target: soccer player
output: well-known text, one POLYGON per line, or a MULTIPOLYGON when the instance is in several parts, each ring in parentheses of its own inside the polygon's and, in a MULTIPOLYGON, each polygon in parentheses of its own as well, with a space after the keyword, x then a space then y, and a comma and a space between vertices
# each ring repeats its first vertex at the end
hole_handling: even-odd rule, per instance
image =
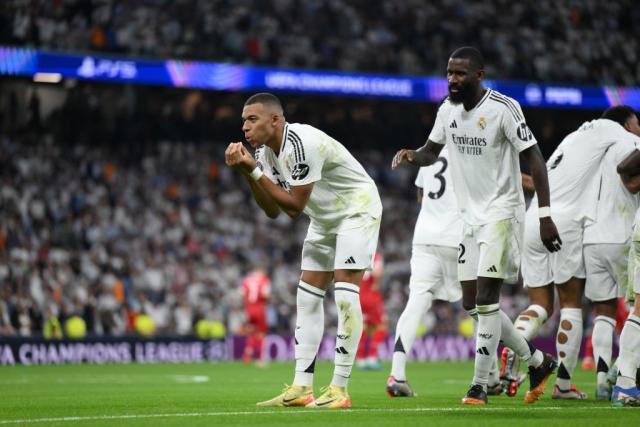
POLYGON ((373 269, 366 272, 360 285, 360 302, 362 310, 364 325, 356 356, 356 365, 361 369, 365 369, 376 370, 380 369, 380 362, 378 358, 378 348, 380 343, 386 338, 387 332, 387 318, 385 310, 383 296, 379 289, 380 281, 384 271, 384 263, 382 255, 378 250, 374 257, 373 269))
POLYGON ((412 397, 417 396, 406 379, 406 361, 416 337, 416 331, 421 320, 431 306, 434 298, 453 302, 461 299, 462 293, 457 276, 457 250, 462 230, 462 221, 458 213, 450 174, 448 149, 445 145, 434 165, 420 168, 414 184, 418 187, 418 202, 422 205, 414 230, 411 263, 411 274, 409 284, 409 297, 397 324, 391 371, 386 384, 387 393, 392 397, 412 397))
MULTIPOLYGON (((611 189, 612 180, 605 181, 607 191, 601 191, 601 168, 606 151, 611 150, 618 156, 622 153, 629 153, 634 147, 632 140, 636 137, 625 130, 621 123, 617 122, 619 106, 604 112, 600 119, 584 123, 561 142, 548 161, 549 177, 554 218, 563 237, 564 244, 560 251, 550 255, 539 242, 538 232, 534 224, 536 211, 530 208, 525 219, 525 238, 522 271, 531 304, 520 314, 515 323, 516 329, 528 340, 534 338, 539 328, 553 312, 554 300, 554 287, 558 292, 560 307, 560 323, 556 338, 556 344, 559 360, 558 374, 552 397, 556 399, 582 400, 588 396, 571 384, 571 376, 576 365, 583 334, 582 311, 582 300, 585 284, 585 263, 583 257, 583 242, 584 226, 595 221, 598 211, 598 196, 604 197, 601 207, 604 216, 610 215, 610 197, 616 189, 611 189)), ((503 371, 512 375, 517 364, 506 349, 503 353, 503 371)), ((507 393, 512 396, 517 388, 511 379, 507 393)), ((592 289, 607 286, 602 283, 594 283, 592 289)), ((603 239, 596 236, 597 228, 593 235, 594 242, 603 239)), ((592 296, 600 299, 593 291, 592 296)), ((618 222, 615 218, 608 221, 618 222)), ((612 222, 606 222, 608 228, 612 222)))
MULTIPOLYGON (((640 209, 635 217, 631 239, 631 246, 629 254, 629 286, 634 288, 632 293, 630 287, 627 293, 633 295, 631 299, 635 300, 634 306, 628 317, 620 337, 620 350, 617 362, 618 368, 618 376, 612 394, 612 405, 617 406, 640 406, 640 391, 637 384, 638 370, 640 366, 640 209)), ((617 166, 617 170, 625 184, 632 186, 631 190, 640 190, 640 151, 635 150, 617 166)), ((632 126, 636 131, 640 131, 636 114, 631 120, 632 126)))
POLYGON ((323 132, 309 125, 286 122, 282 106, 278 98, 270 93, 258 93, 246 100, 242 113, 243 130, 246 141, 255 149, 255 159, 241 142, 229 144, 225 152, 225 163, 241 172, 245 177, 258 204, 270 218, 276 218, 281 211, 294 218, 305 212, 311 220, 302 251, 302 272, 297 292, 297 317, 295 331, 295 352, 296 364, 293 384, 273 399, 258 403, 258 406, 311 406, 327 408, 343 408, 352 406, 347 387, 363 327, 358 286, 366 270, 371 268, 377 244, 382 211, 382 204, 375 184, 358 161, 338 142, 323 132), (338 317, 334 376, 331 383, 318 398, 314 399, 313 384, 315 361, 324 330, 323 300, 327 288, 333 279, 338 317))
POLYGON ((458 275, 464 294, 476 297, 462 298, 465 310, 477 310, 478 320, 474 379, 462 403, 482 405, 487 403, 486 389, 490 368, 500 340, 517 352, 529 365, 530 389, 525 397, 525 403, 534 403, 543 392, 549 377, 557 365, 551 356, 533 348, 516 330, 508 317, 499 309, 499 296, 502 283, 516 278, 520 263, 520 250, 525 207, 518 156, 522 156, 528 161, 539 198, 540 236, 547 249, 552 252, 560 249, 561 241, 550 215, 548 181, 543 157, 516 101, 483 86, 484 71, 482 54, 472 47, 463 47, 454 51, 448 61, 447 72, 449 95, 439 108, 434 126, 425 145, 417 150, 402 149, 396 153, 392 163, 392 169, 405 162, 419 166, 427 166, 436 162, 444 144, 449 146, 450 165, 460 213, 463 221, 463 232, 458 255, 458 275))
POLYGON ((242 289, 247 318, 247 340, 243 356, 243 362, 248 363, 254 358, 259 366, 263 366, 262 351, 264 336, 268 329, 266 317, 266 304, 269 298, 270 288, 270 281, 263 267, 257 267, 244 278, 241 285, 242 289))
MULTIPOLYGON (((607 379, 607 373, 611 365, 613 338, 617 318, 618 298, 624 294, 628 285, 628 255, 630 248, 630 237, 633 224, 634 214, 637 210, 639 201, 636 189, 627 181, 626 186, 615 168, 639 145, 640 138, 632 138, 626 143, 614 144, 606 153, 601 165, 599 198, 595 223, 585 228, 584 235, 584 257, 586 272, 585 296, 592 302, 595 316, 592 334, 592 345, 597 374, 596 400, 611 400, 611 387, 607 379)), ((604 116, 620 124, 627 130, 640 136, 640 131, 634 111, 627 106, 618 106, 610 109, 604 116)))

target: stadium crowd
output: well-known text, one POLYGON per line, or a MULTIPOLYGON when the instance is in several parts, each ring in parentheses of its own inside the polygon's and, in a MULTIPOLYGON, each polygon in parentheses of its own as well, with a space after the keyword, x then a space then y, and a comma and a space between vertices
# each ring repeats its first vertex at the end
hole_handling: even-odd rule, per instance
POLYGON ((224 1, 181 0, 177 1, 71 0, 9 0, 0 3, 0 43, 76 52, 94 51, 163 58, 169 57, 294 67, 427 75, 440 75, 446 67, 446 57, 457 46, 471 44, 482 45, 487 65, 487 74, 493 78, 633 85, 640 81, 640 43, 635 31, 640 23, 640 11, 632 0, 605 2, 594 0, 576 1, 530 0, 518 2, 503 0, 476 1, 444 0, 429 2, 422 0, 400 0, 389 2, 330 0, 260 0, 224 1))
MULTIPOLYGON (((245 95, 149 88, 119 88, 82 84, 63 90, 66 100, 47 114, 41 115, 41 99, 33 85, 24 93, 7 83, 0 85, 2 111, 11 113, 0 115, 0 335, 39 335, 49 317, 83 316, 90 334, 115 335, 133 333, 133 319, 137 313, 149 314, 162 334, 191 334, 198 319, 221 320, 233 334, 241 331, 245 316, 240 289, 241 278, 256 265, 266 265, 273 285, 268 317, 271 332, 288 334, 292 331, 301 246, 306 227, 305 219, 291 220, 284 216, 273 222, 260 213, 245 185, 239 185, 233 172, 223 164, 225 143, 241 138, 238 114, 245 95)), ((381 282, 390 325, 395 325, 407 299, 412 230, 419 210, 411 168, 390 171, 391 151, 408 140, 420 144, 434 120, 435 106, 348 100, 287 97, 286 110, 291 121, 317 123, 348 146, 378 184, 385 209, 380 237, 386 270, 381 282), (401 128, 402 119, 411 118, 401 128)), ((437 303, 427 327, 429 333, 457 333, 459 320, 466 318, 460 307, 437 303)), ((548 138, 550 147, 561 138, 562 128, 550 128, 546 117, 533 114, 533 131, 548 138)), ((517 286, 507 290, 519 292, 504 299, 511 315, 523 308, 527 298, 517 286)), ((326 317, 328 334, 335 326, 336 314, 326 317)), ((578 111, 567 127, 582 117, 578 111)), ((553 331, 554 322, 549 323, 546 331, 553 331)))

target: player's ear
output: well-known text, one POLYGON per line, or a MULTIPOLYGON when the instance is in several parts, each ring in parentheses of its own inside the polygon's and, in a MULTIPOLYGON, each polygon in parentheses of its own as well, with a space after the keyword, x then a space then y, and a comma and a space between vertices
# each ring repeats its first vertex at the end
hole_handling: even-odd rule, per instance
POLYGON ((477 80, 479 81, 483 80, 485 76, 485 72, 484 69, 480 69, 476 71, 477 80))

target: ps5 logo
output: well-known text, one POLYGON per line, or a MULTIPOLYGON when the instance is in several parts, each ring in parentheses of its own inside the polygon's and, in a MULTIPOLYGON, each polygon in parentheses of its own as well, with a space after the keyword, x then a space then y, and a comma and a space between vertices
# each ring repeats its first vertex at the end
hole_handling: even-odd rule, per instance
POLYGON ((77 70, 77 74, 82 77, 87 78, 105 77, 112 78, 132 79, 136 77, 137 73, 137 68, 135 62, 131 61, 127 61, 106 59, 98 59, 88 56, 83 59, 81 66, 77 70))

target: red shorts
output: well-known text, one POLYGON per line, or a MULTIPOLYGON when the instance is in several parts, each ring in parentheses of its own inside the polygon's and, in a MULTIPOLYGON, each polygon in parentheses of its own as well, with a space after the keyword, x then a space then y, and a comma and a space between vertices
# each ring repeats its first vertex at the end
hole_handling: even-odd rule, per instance
POLYGON ((266 333, 268 329, 266 318, 266 313, 264 307, 247 307, 247 311, 248 323, 253 327, 254 331, 259 332, 266 333))
POLYGON ((371 298, 367 297, 363 298, 361 297, 361 304, 363 319, 365 326, 377 326, 382 325, 386 317, 386 315, 383 301, 379 298, 371 298))

